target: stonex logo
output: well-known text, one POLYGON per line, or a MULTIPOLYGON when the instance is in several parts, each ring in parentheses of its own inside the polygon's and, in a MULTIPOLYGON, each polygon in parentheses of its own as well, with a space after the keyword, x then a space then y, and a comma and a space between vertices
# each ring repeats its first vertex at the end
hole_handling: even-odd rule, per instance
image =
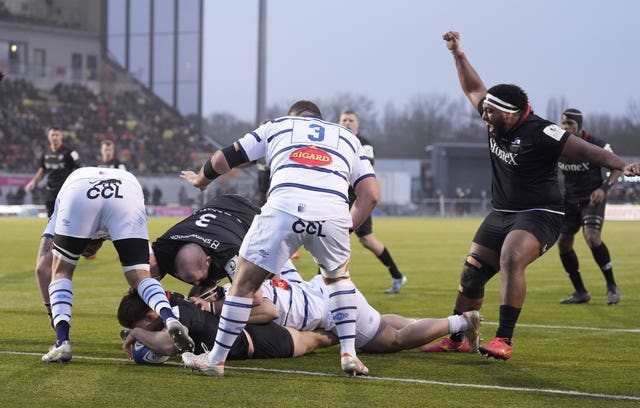
POLYGON ((293 161, 304 165, 315 166, 324 166, 328 165, 332 163, 332 159, 331 155, 324 151, 314 147, 306 147, 297 149, 290 154, 289 158, 293 161))

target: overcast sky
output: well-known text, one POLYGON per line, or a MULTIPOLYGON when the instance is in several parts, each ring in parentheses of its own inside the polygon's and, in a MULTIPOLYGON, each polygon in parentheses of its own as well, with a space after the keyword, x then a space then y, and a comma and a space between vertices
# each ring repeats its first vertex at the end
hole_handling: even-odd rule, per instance
MULTIPOLYGON (((582 110, 587 116, 594 113, 625 114, 630 101, 640 102, 640 0, 536 0, 532 1, 476 0, 439 1, 419 0, 267 0, 267 43, 266 104, 288 104, 300 98, 330 98, 341 92, 366 96, 373 100, 380 112, 388 102, 401 110, 415 95, 445 95, 453 99, 462 97, 453 60, 440 36, 448 30, 460 31, 463 49, 488 87, 498 83, 516 83, 527 91, 534 109, 545 117, 549 98, 564 97, 571 106, 582 110)), ((204 99, 203 108, 205 117, 214 112, 229 112, 245 120, 255 121, 256 100, 258 0, 205 1, 204 99)))

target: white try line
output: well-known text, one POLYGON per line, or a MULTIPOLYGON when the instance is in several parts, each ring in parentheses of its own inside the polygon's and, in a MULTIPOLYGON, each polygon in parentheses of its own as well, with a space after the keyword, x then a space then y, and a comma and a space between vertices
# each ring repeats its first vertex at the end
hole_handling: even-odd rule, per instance
MULTIPOLYGON (((592 331, 603 331, 607 332, 628 333, 640 333, 640 329, 630 329, 608 328, 589 327, 573 326, 544 325, 532 324, 528 324, 518 323, 516 327, 541 328, 546 329, 569 330, 592 331)), ((497 326, 499 322, 491 322, 483 321, 481 325, 492 325, 497 326)))
MULTIPOLYGON (((456 383, 430 380, 420 379, 367 376, 358 376, 358 380, 421 384, 452 387, 460 387, 482 389, 506 391, 511 391, 569 396, 576 396, 606 399, 640 401, 640 396, 622 395, 595 393, 590 393, 577 391, 539 388, 515 387, 462 383, 456 383)), ((314 372, 298 370, 290 370, 250 367, 234 367, 225 365, 225 370, 234 370, 301 375, 324 377, 344 377, 344 374, 314 372)), ((74 355, 72 359, 79 359, 99 361, 131 362, 124 358, 115 358, 82 356, 74 355)), ((20 352, 0 350, 0 354, 37 356, 40 357, 43 353, 20 352)), ((167 362, 166 365, 184 366, 183 364, 175 362, 167 362)))

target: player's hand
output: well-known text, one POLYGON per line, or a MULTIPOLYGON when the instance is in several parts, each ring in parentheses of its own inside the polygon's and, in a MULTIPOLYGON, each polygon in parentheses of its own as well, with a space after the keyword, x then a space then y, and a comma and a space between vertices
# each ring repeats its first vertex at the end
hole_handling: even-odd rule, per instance
POLYGON ((605 191, 600 188, 598 188, 591 193, 590 198, 590 206, 594 206, 602 202, 606 196, 606 195, 605 191))
POLYGON ((199 297, 189 297, 189 301, 198 307, 203 311, 207 312, 211 312, 212 309, 211 302, 210 302, 199 297))
POLYGON ((202 184, 200 179, 199 174, 192 171, 181 171, 180 176, 181 178, 186 180, 188 182, 195 187, 196 187, 202 191, 206 190, 208 183, 203 185, 202 184))
POLYGON ((462 48, 460 44, 460 34, 455 31, 449 31, 443 35, 443 38, 447 47, 451 52, 453 54, 457 56, 463 53, 462 48))
POLYGON ((129 334, 123 343, 123 349, 128 356, 128 357, 131 361, 133 358, 133 347, 136 340, 135 336, 133 335, 133 331, 129 333, 129 334))
POLYGON ((627 176, 639 176, 640 174, 640 162, 636 163, 632 163, 627 165, 624 170, 624 174, 627 176))

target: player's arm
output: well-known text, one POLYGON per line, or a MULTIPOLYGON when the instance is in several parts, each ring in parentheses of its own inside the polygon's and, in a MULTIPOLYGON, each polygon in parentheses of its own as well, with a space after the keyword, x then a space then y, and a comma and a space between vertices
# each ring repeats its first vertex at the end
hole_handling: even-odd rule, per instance
POLYGON ((450 31, 442 35, 447 47, 451 52, 454 58, 460 84, 463 91, 472 104, 475 109, 479 104, 486 96, 487 90, 479 75, 468 60, 460 44, 460 36, 458 32, 454 31, 450 31))
POLYGON ((572 134, 570 134, 562 150, 561 154, 576 161, 589 162, 602 167, 605 167, 613 171, 624 171, 627 164, 623 159, 613 153, 598 146, 585 141, 579 137, 572 134))
MULTIPOLYGON (((270 300, 265 298, 259 303, 254 305, 251 310, 248 323, 263 324, 274 320, 280 316, 277 308, 270 300)), ((188 300, 205 312, 211 313, 216 316, 220 315, 224 301, 223 299, 217 299, 213 301, 209 301, 196 297, 190 297, 188 300)))
POLYGON ((46 170, 42 167, 40 167, 34 176, 25 186, 25 191, 28 192, 32 191, 42 179, 44 177, 46 170))
POLYGON ((150 331, 140 328, 134 328, 129 334, 123 344, 123 348, 129 357, 129 358, 133 358, 133 346, 136 340, 143 344, 152 351, 158 354, 166 356, 172 356, 176 355, 175 345, 170 335, 166 330, 156 331, 150 331))
POLYGON ((354 230, 364 222, 371 213, 377 204, 379 199, 379 189, 377 181, 375 177, 371 176, 360 180, 355 184, 354 189, 357 197, 352 206, 350 212, 353 224, 351 229, 354 230))
POLYGON ((76 169, 82 167, 82 164, 80 160, 80 157, 77 151, 74 150, 69 153, 68 158, 69 164, 72 169, 76 169))
POLYGON ((248 162, 250 162, 240 147, 239 142, 234 142, 233 144, 226 147, 215 152, 210 159, 205 162, 197 174, 191 171, 181 171, 181 177, 200 190, 204 191, 209 184, 218 177, 228 172, 233 168, 248 162))

